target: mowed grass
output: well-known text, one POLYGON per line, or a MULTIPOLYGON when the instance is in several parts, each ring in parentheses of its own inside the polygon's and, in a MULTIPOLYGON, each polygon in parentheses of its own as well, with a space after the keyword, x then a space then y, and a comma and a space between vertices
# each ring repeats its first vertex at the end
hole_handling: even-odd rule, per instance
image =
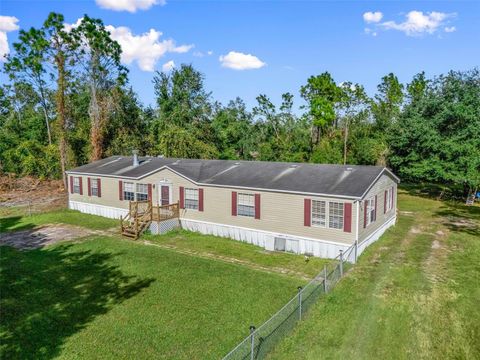
POLYGON ((0 247, 1 331, 0 358, 37 359, 57 358, 62 359, 210 359, 221 358, 246 335, 250 324, 260 324, 267 319, 295 294, 302 280, 252 269, 246 266, 186 255, 170 250, 118 238, 97 236, 69 244, 59 244, 32 251, 20 251, 7 247, 0 247))
POLYGON ((62 209, 59 210, 36 214, 32 214, 31 216, 12 216, 0 218, 0 232, 23 230, 31 229, 37 226, 48 224, 66 224, 87 227, 94 230, 105 230, 119 225, 118 220, 110 219, 98 216, 83 214, 74 210, 62 209))
POLYGON ((303 256, 300 256, 287 253, 275 252, 270 252, 260 247, 234 240, 213 236, 203 235, 199 233, 177 230, 164 235, 145 235, 143 238, 153 243, 174 249, 204 256, 210 256, 226 260, 233 260, 249 266, 275 270, 281 272, 292 275, 303 276, 308 279, 312 278, 322 270, 324 265, 332 260, 311 257, 307 259, 303 256))
POLYGON ((400 193, 399 199, 400 216, 397 225, 389 230, 381 239, 366 250, 357 264, 330 294, 316 304, 303 322, 270 355, 271 359, 462 359, 480 359, 480 207, 469 207, 456 203, 446 203, 400 193))

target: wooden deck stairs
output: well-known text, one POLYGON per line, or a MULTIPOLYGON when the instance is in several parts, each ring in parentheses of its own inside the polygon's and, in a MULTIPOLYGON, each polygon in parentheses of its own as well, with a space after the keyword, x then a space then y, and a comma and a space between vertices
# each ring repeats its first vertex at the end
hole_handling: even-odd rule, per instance
POLYGON ((179 204, 175 203, 167 205, 157 206, 153 206, 150 200, 145 201, 130 201, 128 214, 124 217, 120 217, 120 232, 123 236, 135 239, 138 239, 143 231, 147 229, 153 221, 160 222, 179 217, 179 204))

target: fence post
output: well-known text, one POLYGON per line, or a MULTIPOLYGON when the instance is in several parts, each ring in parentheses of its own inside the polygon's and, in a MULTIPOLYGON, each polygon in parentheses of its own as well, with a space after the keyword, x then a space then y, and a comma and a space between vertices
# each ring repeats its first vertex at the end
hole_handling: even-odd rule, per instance
POLYGON ((340 250, 340 265, 339 263, 340 267, 340 277, 343 277, 343 250, 340 250))
POLYGON ((354 260, 356 265, 358 254, 358 240, 355 241, 355 246, 354 251, 355 249, 354 255, 354 260))
POLYGON ((328 292, 327 283, 327 268, 325 263, 324 268, 324 292, 326 293, 328 292))
POLYGON ((255 356, 254 352, 255 344, 255 326, 251 325, 250 328, 250 335, 251 347, 250 352, 251 350, 250 359, 253 360, 254 360, 255 356))
POLYGON ((298 288, 299 307, 299 319, 301 322, 302 318, 302 288, 300 285, 298 288))

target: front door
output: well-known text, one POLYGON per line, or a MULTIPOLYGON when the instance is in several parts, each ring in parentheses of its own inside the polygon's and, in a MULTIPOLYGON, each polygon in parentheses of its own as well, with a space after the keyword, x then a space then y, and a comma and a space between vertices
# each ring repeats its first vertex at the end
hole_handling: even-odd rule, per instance
POLYGON ((170 203, 170 186, 168 185, 161 185, 161 197, 160 195, 161 201, 161 205, 169 205, 170 203))

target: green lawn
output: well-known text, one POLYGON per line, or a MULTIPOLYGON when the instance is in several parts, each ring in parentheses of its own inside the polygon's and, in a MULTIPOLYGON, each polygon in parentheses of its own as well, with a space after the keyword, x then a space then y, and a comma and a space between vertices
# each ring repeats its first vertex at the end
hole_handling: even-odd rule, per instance
POLYGON ((309 280, 319 273, 325 264, 330 262, 330 260, 310 257, 306 262, 304 257, 287 253, 273 252, 269 252, 257 246, 215 236, 206 236, 201 234, 179 230, 163 235, 145 235, 143 238, 153 243, 179 250, 186 251, 200 255, 210 255, 227 260, 234 259, 248 266, 258 267, 275 270, 295 276, 302 276, 309 280))
MULTIPOLYGON (((161 236, 146 235, 136 242, 117 237, 97 236, 73 243, 63 243, 32 251, 18 251, 8 247, 0 247, 0 281, 1 301, 0 358, 65 359, 90 358, 128 359, 132 358, 213 359, 223 356, 246 335, 250 324, 260 325, 296 293, 298 286, 321 269, 326 260, 312 259, 307 263, 302 256, 268 252, 258 247, 231 240, 180 231, 161 236)), ((362 254, 359 262, 327 297, 318 302, 289 336, 269 355, 273 359, 341 359, 480 358, 480 307, 480 208, 441 202, 402 193, 399 198, 400 214, 398 224, 362 254)), ((117 221, 66 210, 25 217, 1 218, 1 231, 27 229, 50 223, 65 223, 97 229, 107 229, 117 225, 117 221)))
POLYGON ((277 359, 480 359, 480 208, 442 202, 401 194, 399 199, 400 217, 397 226, 391 229, 362 255, 359 262, 329 295, 316 304, 306 318, 285 341, 280 344, 270 358, 277 359))
POLYGON ((119 226, 118 220, 115 220, 97 216, 85 214, 73 210, 63 209, 38 214, 34 214, 31 216, 12 216, 0 218, 0 232, 23 230, 34 228, 36 226, 47 224, 60 223, 87 227, 94 230, 103 230, 117 226, 119 226))
POLYGON ((51 246, 43 249, 23 252, 6 247, 1 250, 1 358, 25 358, 46 359, 54 357, 65 359, 91 358, 134 359, 164 358, 173 359, 211 359, 221 357, 248 333, 248 326, 252 323, 259 324, 265 320, 295 294, 297 286, 303 282, 285 276, 256 271, 247 267, 185 255, 169 250, 109 237, 94 237, 75 244, 51 246))

